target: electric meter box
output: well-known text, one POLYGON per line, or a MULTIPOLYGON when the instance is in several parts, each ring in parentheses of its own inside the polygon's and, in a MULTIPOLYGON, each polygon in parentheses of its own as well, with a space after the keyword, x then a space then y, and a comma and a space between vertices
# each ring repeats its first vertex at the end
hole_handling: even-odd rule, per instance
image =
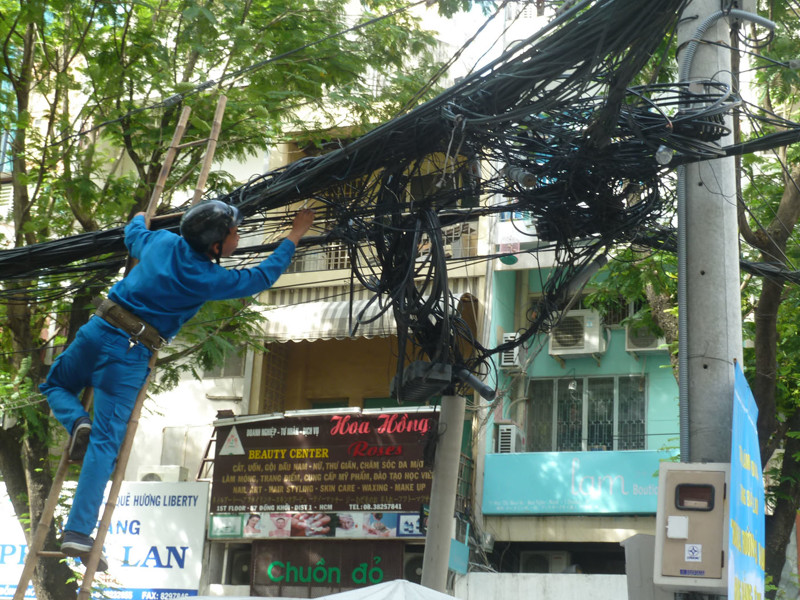
POLYGON ((662 462, 660 466, 654 562, 654 585, 660 588, 677 591, 694 591, 723 595, 727 593, 729 498, 730 463, 676 463, 662 462))

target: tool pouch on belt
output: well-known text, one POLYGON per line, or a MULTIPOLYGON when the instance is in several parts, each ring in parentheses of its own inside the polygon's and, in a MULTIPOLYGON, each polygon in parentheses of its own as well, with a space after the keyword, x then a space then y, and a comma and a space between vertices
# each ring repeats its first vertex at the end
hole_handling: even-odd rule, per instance
POLYGON ((94 303, 97 307, 96 315, 102 318, 110 324, 124 331, 130 335, 129 341, 132 346, 140 342, 152 351, 160 349, 166 342, 155 328, 124 308, 109 299, 95 299, 94 303))

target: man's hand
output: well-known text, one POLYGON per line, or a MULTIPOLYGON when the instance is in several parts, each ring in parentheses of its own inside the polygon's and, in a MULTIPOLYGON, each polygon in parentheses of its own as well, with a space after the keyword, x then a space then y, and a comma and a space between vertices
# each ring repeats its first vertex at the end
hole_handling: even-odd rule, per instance
POLYGON ((303 209, 297 213, 294 219, 291 231, 287 236, 287 238, 293 241, 297 245, 299 241, 307 232, 313 223, 315 215, 314 211, 310 209, 303 209))

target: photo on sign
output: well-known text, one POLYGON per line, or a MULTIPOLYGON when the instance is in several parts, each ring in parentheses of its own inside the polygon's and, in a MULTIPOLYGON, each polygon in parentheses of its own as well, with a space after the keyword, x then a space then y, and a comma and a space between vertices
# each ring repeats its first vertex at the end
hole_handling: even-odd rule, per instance
POLYGON ((279 538, 282 537, 289 537, 291 534, 291 516, 287 513, 270 513, 268 516, 266 531, 267 537, 279 538))
POLYGON ((220 538, 243 537, 243 515, 233 515, 217 514, 211 516, 209 526, 209 538, 220 538))
MULTIPOLYGON (((254 512, 244 515, 245 523, 243 532, 244 537, 257 538, 275 538, 290 537, 292 534, 292 515, 288 513, 260 513, 254 512)), ((302 537, 306 533, 297 533, 302 537)))
POLYGON ((333 535, 332 522, 332 515, 321 513, 297 513, 291 515, 291 537, 323 537, 333 535))
POLYGON ((355 512, 344 512, 336 515, 337 519, 334 525, 335 537, 346 538, 360 538, 365 536, 364 523, 369 513, 355 512))
POLYGON ((399 518, 399 514, 373 513, 368 513, 365 520, 364 526, 367 537, 396 537, 398 528, 399 518))
POLYGON ((419 537, 424 535, 420 529, 420 514, 401 514, 399 517, 398 536, 403 537, 419 537))
POLYGON ((261 522, 262 516, 258 513, 250 513, 246 518, 243 533, 245 537, 262 537, 263 526, 261 522))

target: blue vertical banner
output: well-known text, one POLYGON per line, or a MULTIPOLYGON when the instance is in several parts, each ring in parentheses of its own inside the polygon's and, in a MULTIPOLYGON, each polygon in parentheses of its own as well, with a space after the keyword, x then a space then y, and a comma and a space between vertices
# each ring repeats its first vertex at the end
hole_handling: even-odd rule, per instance
POLYGON ((757 429, 758 408, 740 365, 736 362, 732 434, 729 542, 728 595, 728 600, 760 600, 764 597, 765 579, 765 522, 764 489, 757 429))

